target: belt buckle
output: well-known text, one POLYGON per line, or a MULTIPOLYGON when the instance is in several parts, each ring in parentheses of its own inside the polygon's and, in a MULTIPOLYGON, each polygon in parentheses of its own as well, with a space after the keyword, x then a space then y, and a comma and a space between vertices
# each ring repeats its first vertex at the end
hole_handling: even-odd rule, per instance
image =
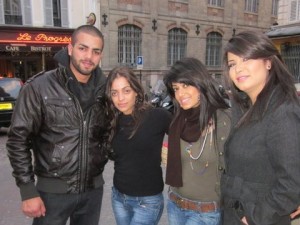
POLYGON ((177 205, 181 206, 182 202, 183 204, 183 199, 179 198, 178 197, 175 201, 177 205))
POLYGON ((183 205, 184 200, 178 196, 177 196, 173 193, 170 194, 173 195, 173 199, 176 205, 177 205, 182 208, 182 203, 183 205))

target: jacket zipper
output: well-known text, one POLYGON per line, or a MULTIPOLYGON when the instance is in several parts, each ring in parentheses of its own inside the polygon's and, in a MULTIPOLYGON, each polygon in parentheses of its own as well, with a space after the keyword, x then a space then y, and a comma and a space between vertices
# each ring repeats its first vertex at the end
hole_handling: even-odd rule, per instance
MULTIPOLYGON (((87 148, 86 143, 87 125, 87 123, 84 119, 83 124, 83 130, 81 138, 82 141, 81 142, 82 145, 80 149, 81 150, 80 165, 81 165, 80 168, 81 170, 80 175, 79 190, 80 194, 81 192, 85 192, 86 187, 85 186, 87 174, 87 152, 86 154, 87 148)), ((82 109, 81 112, 82 114, 82 109)))
POLYGON ((80 127, 79 136, 80 134, 79 140, 80 140, 78 148, 79 162, 78 161, 79 169, 78 167, 79 171, 78 188, 79 192, 80 193, 84 192, 86 188, 85 186, 87 170, 87 165, 86 142, 86 138, 85 138, 87 130, 87 123, 85 119, 84 120, 84 115, 82 109, 78 100, 75 96, 68 88, 68 80, 65 85, 65 88, 68 94, 73 98, 75 103, 75 107, 80 114, 80 127))

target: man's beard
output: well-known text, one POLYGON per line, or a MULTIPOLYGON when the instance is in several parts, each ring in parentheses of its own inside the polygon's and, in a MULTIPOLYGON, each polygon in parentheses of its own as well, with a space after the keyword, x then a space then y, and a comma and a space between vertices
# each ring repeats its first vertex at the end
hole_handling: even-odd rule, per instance
POLYGON ((71 59, 71 62, 73 66, 79 73, 83 75, 90 76, 92 72, 95 68, 94 66, 92 69, 87 70, 81 69, 80 64, 81 63, 77 63, 75 60, 71 59))

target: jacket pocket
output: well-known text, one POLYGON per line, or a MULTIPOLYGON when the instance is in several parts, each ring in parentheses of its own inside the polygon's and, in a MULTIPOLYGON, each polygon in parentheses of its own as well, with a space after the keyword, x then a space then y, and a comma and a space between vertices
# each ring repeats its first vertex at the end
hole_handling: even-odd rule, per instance
POLYGON ((46 111, 46 118, 45 118, 49 126, 56 127, 68 127, 74 125, 75 118, 77 114, 74 108, 74 104, 71 98, 58 99, 56 98, 47 98, 45 99, 46 111))

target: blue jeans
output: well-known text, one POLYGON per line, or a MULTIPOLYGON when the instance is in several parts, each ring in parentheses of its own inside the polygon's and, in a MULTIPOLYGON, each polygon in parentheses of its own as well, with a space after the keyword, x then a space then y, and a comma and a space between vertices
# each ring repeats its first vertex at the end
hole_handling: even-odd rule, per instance
POLYGON ((162 193, 152 196, 139 197, 133 196, 129 196, 121 193, 114 187, 112 187, 112 206, 116 221, 117 225, 157 225, 162 214, 164 206, 164 199, 162 193))
POLYGON ((40 192, 40 195, 45 205, 46 209, 46 213, 45 217, 34 218, 33 225, 65 225, 69 217, 70 219, 70 225, 98 225, 99 220, 102 201, 103 193, 103 187, 96 189, 79 194, 60 194, 52 193, 40 192))
POLYGON ((169 199, 168 198, 167 207, 168 217, 168 221, 170 225, 221 225, 221 214, 219 209, 215 211, 209 212, 201 212, 190 210, 180 208, 176 203, 169 199))

